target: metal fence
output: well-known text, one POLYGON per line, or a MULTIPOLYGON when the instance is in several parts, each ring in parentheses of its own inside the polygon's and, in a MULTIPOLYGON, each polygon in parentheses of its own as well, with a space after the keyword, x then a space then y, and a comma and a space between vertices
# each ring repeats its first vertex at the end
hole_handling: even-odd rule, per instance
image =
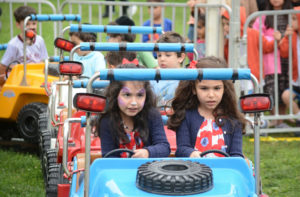
MULTIPOLYGON (((247 56, 248 55, 247 50, 247 28, 252 21, 258 17, 259 23, 259 32, 260 36, 259 41, 259 64, 260 62, 259 68, 260 74, 259 79, 260 83, 259 86, 260 92, 263 92, 264 81, 263 70, 263 55, 262 32, 262 16, 273 15, 274 17, 273 25, 274 27, 274 31, 276 31, 278 22, 278 16, 283 15, 288 15, 288 23, 291 27, 291 15, 293 14, 300 13, 300 10, 281 10, 279 11, 263 11, 252 13, 247 19, 244 25, 244 32, 242 41, 242 45, 244 53, 240 55, 242 56, 240 63, 241 63, 240 67, 248 67, 247 56)), ((289 97, 289 106, 286 106, 290 112, 286 114, 279 114, 279 97, 280 97, 278 89, 278 69, 277 58, 279 55, 277 42, 274 42, 274 65, 275 69, 274 76, 274 88, 275 92, 274 99, 274 114, 264 114, 261 119, 270 120, 281 120, 300 119, 300 115, 293 114, 292 104, 293 98, 292 91, 289 97)), ((289 85, 288 89, 292 90, 292 84, 293 80, 292 78, 293 74, 292 63, 292 40, 290 35, 289 40, 289 50, 288 65, 289 85)), ((298 132, 300 131, 300 127, 293 127, 289 128, 267 128, 261 129, 261 133, 271 133, 294 132, 292 131, 298 132)))

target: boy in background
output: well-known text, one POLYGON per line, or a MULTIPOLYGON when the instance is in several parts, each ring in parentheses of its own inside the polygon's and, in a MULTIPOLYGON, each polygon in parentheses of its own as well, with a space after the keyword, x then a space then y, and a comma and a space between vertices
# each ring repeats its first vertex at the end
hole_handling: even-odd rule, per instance
MULTIPOLYGON (((157 106, 163 108, 168 105, 170 100, 173 99, 175 92, 179 82, 178 80, 163 80, 158 82, 154 81, 150 81, 153 88, 153 91, 157 97, 158 102, 157 106)), ((158 64, 160 69, 177 68, 182 68, 182 64, 185 58, 185 53, 183 52, 157 52, 157 56, 158 64)), ((185 42, 181 35, 175 32, 165 32, 167 33, 161 35, 159 39, 158 38, 157 43, 185 43, 185 42)))
MULTIPOLYGON (((24 28, 24 21, 26 17, 32 14, 36 14, 36 10, 34 8, 27 6, 21 6, 14 11, 14 15, 16 23, 16 27, 22 32, 16 36, 9 41, 7 48, 2 58, 0 65, 0 86, 4 84, 5 80, 5 71, 8 66, 13 63, 23 63, 24 59, 23 52, 23 45, 24 39, 28 44, 26 50, 26 57, 27 63, 37 63, 41 62, 46 59, 48 55, 44 40, 41 36, 37 35, 32 40, 23 37, 24 31, 23 26, 24 28)), ((36 35, 37 25, 37 21, 27 21, 27 29, 33 31, 36 35)))
MULTIPOLYGON (((82 51, 78 48, 74 54, 73 59, 74 61, 78 61, 82 63, 84 68, 82 76, 89 77, 89 78, 95 74, 95 73, 100 71, 100 69, 105 69, 106 67, 105 61, 104 57, 102 53, 98 51, 82 51)), ((78 45, 82 42, 96 42, 97 40, 97 35, 94 33, 75 32, 71 32, 69 33, 70 37, 70 40, 76 44, 77 45, 78 45)))
MULTIPOLYGON (((164 25, 163 32, 172 31, 172 22, 171 20, 166 18, 162 18, 161 11, 162 13, 162 7, 160 6, 154 6, 153 9, 153 26, 156 27, 161 27, 163 22, 164 25)), ((143 38, 142 40, 143 42, 154 42, 159 39, 159 34, 155 33, 157 34, 143 34, 143 38), (151 39, 151 37, 153 37, 153 41, 151 39)), ((165 1, 163 0, 147 0, 147 2, 159 3, 163 3, 165 1)), ((151 26, 151 19, 150 19, 145 22, 144 22, 143 26, 151 26)), ((151 11, 151 7, 149 7, 149 14, 151 11)))

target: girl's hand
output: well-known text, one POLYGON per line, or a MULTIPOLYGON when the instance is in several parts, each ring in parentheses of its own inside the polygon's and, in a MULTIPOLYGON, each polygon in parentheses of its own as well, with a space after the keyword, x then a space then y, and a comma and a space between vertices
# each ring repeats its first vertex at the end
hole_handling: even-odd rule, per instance
POLYGON ((149 157, 149 153, 147 149, 138 149, 133 152, 136 154, 132 155, 132 158, 148 158, 149 157))
POLYGON ((287 36, 292 35, 294 31, 292 27, 288 26, 287 27, 285 32, 285 36, 287 36))
POLYGON ((278 31, 274 31, 273 35, 275 40, 278 41, 282 40, 281 39, 281 33, 277 30, 278 31))
POLYGON ((200 153, 202 152, 198 151, 193 151, 190 155, 189 157, 194 158, 200 158, 200 153))

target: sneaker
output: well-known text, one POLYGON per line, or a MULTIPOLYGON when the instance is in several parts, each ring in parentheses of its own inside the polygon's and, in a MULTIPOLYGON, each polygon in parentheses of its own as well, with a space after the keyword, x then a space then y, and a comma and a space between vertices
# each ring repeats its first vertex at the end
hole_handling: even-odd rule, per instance
POLYGON ((291 127, 287 124, 283 122, 284 123, 280 123, 280 124, 275 126, 275 128, 289 128, 291 127))

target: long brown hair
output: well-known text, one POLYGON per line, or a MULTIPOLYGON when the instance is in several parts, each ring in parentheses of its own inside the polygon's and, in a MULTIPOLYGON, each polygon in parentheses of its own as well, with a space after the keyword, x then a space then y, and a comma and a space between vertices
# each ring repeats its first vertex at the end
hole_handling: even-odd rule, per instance
MULTIPOLYGON (((195 89, 196 81, 181 81, 178 86, 176 90, 174 99, 172 102, 172 106, 174 113, 169 117, 168 122, 168 128, 176 131, 185 117, 186 110, 197 109, 200 104, 197 97, 193 92, 195 89)), ((215 118, 216 122, 219 126, 219 118, 225 118, 231 121, 234 127, 234 119, 238 120, 242 125, 244 129, 246 121, 242 113, 238 109, 237 105, 237 101, 234 87, 232 81, 223 80, 224 87, 224 91, 222 99, 219 105, 214 109, 213 114, 215 118)), ((225 61, 216 57, 211 56, 202 58, 197 62, 196 67, 199 68, 226 68, 227 65, 225 61)))
MULTIPOLYGON (((104 113, 100 117, 99 123, 104 117, 108 117, 112 128, 112 133, 111 133, 116 144, 120 144, 119 143, 121 139, 125 144, 130 142, 124 130, 124 125, 122 124, 122 120, 120 112, 120 109, 118 105, 118 95, 120 91, 124 85, 124 81, 111 81, 109 86, 107 87, 105 95, 108 101, 108 105, 104 113)), ((155 105, 156 101, 150 85, 149 81, 143 81, 146 92, 146 98, 143 109, 139 113, 133 117, 134 123, 134 128, 138 131, 143 142, 146 143, 148 139, 149 135, 149 131, 147 121, 150 109, 155 109, 155 105)), ((120 64, 117 68, 127 69, 136 68, 142 68, 140 69, 146 68, 142 65, 128 64, 120 64)), ((97 124, 97 129, 99 132, 99 137, 101 131, 100 124, 97 124)))

